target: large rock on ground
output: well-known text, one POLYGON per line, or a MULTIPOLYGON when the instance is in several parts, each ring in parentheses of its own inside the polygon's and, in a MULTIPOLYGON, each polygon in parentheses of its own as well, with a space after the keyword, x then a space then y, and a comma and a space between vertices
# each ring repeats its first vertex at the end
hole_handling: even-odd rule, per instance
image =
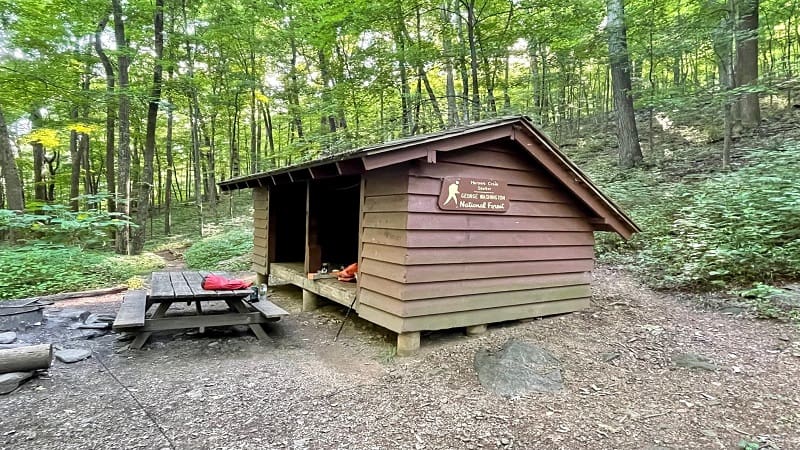
POLYGON ((525 394, 530 392, 547 393, 559 391, 563 386, 559 360, 544 349, 532 344, 513 340, 509 340, 498 352, 482 351, 476 353, 474 365, 480 382, 483 386, 497 394, 509 396, 525 394))
POLYGON ((6 332, 0 333, 0 344, 10 344, 14 342, 17 338, 17 334, 15 332, 11 331, 10 332, 6 332))
POLYGON ((78 348, 76 349, 62 349, 55 352, 55 357, 61 361, 65 363, 73 363, 89 358, 93 352, 90 349, 78 348))
POLYGON ((24 381, 33 376, 33 372, 14 372, 10 373, 0 374, 0 395, 9 393, 13 391, 24 381))
POLYGON ((671 359, 676 366, 692 369, 701 369, 711 371, 719 370, 719 368, 711 359, 702 355, 690 353, 674 354, 671 359))

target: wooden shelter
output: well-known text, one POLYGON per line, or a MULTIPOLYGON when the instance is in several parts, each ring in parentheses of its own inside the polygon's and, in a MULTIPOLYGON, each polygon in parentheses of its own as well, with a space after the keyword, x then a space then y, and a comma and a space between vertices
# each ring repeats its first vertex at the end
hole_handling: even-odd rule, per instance
POLYGON ((372 146, 288 167, 222 181, 221 190, 253 188, 255 245, 252 266, 263 282, 269 274, 303 288, 303 310, 314 309, 320 296, 353 308, 360 317, 398 333, 398 355, 409 354, 419 347, 420 331, 465 327, 468 333, 481 333, 489 323, 569 312, 588 307, 590 295, 590 275, 594 262, 594 231, 612 231, 627 239, 638 229, 631 219, 590 181, 528 118, 515 116, 372 146), (308 274, 317 272, 326 263, 342 265, 359 262, 358 283, 345 283, 330 279, 309 279, 308 274))

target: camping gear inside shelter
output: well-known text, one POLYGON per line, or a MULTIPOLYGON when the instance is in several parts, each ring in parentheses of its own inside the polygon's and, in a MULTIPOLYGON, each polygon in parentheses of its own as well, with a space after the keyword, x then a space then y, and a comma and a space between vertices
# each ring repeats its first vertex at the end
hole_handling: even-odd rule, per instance
POLYGON ((254 222, 253 268, 263 283, 271 276, 303 288, 303 311, 315 308, 320 296, 352 308, 362 318, 398 333, 397 354, 410 354, 420 347, 420 331, 465 327, 468 334, 484 332, 487 324, 581 310, 589 305, 591 272, 594 264, 594 231, 612 231, 627 239, 639 229, 627 215, 605 195, 526 117, 516 116, 477 123, 467 127, 418 136, 325 157, 309 162, 227 180, 220 183, 222 191, 253 188, 254 222), (358 262, 357 282, 342 282, 320 273, 358 262))

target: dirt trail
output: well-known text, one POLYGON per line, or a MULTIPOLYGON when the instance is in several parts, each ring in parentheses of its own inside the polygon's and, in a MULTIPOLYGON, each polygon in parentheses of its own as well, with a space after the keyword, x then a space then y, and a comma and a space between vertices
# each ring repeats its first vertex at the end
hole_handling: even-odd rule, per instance
MULTIPOLYGON (((593 307, 580 313, 493 326, 485 336, 465 338, 460 331, 427 333, 419 355, 403 359, 391 358, 391 334, 362 321, 349 322, 339 342, 332 342, 345 309, 331 305, 311 313, 299 313, 299 292, 289 288, 274 289, 272 299, 293 314, 267 328, 273 342, 259 343, 244 330, 158 336, 144 351, 115 353, 114 349, 123 345, 112 335, 87 341, 59 331, 57 327, 24 337, 30 340, 59 340, 71 345, 87 345, 97 351, 93 358, 70 366, 55 362, 48 375, 29 382, 11 395, 0 397, 0 449, 158 448, 202 449, 209 448, 562 448, 566 449, 627 448, 635 449, 734 448, 743 440, 769 448, 800 448, 800 394, 795 386, 800 372, 800 335, 796 327, 703 310, 681 300, 645 289, 624 273, 601 267, 596 271, 593 307), (566 389, 556 394, 534 394, 511 398, 496 397, 479 385, 472 365, 478 349, 495 349, 511 338, 535 342, 560 358, 566 389), (675 367, 671 357, 682 352, 708 356, 720 367, 716 372, 675 367)), ((58 302, 61 313, 73 309, 114 310, 121 296, 58 302)))

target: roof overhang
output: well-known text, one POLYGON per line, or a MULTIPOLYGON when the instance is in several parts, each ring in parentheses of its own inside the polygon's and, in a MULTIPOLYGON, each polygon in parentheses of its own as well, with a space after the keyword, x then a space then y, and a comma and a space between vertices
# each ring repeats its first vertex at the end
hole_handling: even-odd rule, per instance
POLYGON ((449 130, 368 147, 304 163, 250 175, 232 178, 218 183, 223 191, 262 187, 357 174, 422 158, 435 164, 437 152, 446 152, 500 140, 511 139, 535 159, 553 176, 575 195, 595 216, 590 220, 596 230, 616 232, 626 239, 641 229, 572 162, 566 157, 549 137, 535 127, 527 117, 517 116, 474 124, 469 127, 449 130))

